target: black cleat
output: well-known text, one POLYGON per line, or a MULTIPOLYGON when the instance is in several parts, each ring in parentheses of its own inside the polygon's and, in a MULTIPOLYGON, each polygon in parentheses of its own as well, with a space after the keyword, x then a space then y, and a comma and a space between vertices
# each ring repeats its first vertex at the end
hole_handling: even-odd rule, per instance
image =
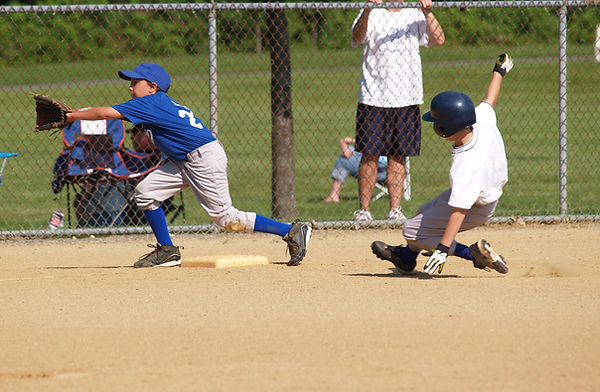
POLYGON ((162 245, 158 244, 155 246, 151 244, 147 245, 156 248, 151 252, 140 257, 138 261, 134 263, 133 267, 138 268, 159 266, 164 267, 178 266, 181 265, 181 256, 179 246, 167 245, 162 245))
POLYGON ((400 246, 390 246, 385 243, 381 241, 376 241, 371 244, 372 251, 379 259, 386 260, 392 262, 397 269, 402 272, 409 272, 413 271, 416 266, 416 260, 411 262, 407 262, 402 259, 400 252, 400 246))
POLYGON ((287 249, 290 255, 290 259, 287 265, 290 266, 296 266, 300 264, 305 256, 307 251, 307 247, 311 237, 312 231, 312 225, 300 223, 293 223, 289 232, 282 238, 288 245, 287 249))

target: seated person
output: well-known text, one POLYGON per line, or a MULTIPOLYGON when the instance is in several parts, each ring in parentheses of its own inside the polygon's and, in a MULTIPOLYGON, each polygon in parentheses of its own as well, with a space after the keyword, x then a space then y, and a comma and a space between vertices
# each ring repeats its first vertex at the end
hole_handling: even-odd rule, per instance
POLYGON ((127 132, 131 133, 131 140, 134 151, 149 154, 154 154, 159 152, 159 151, 150 139, 149 135, 146 132, 142 125, 137 125, 132 128, 127 130, 127 132))
POLYGON ((131 142, 133 150, 138 153, 148 154, 152 156, 148 158, 146 166, 152 167, 153 166, 158 165, 163 158, 160 152, 156 147, 145 130, 142 125, 137 125, 132 128, 125 131, 131 134, 131 142))
POLYGON ((80 191, 75 194, 73 204, 79 227, 99 227, 113 225, 117 226, 135 224, 127 219, 130 206, 128 195, 132 194, 135 187, 135 182, 126 180, 115 180, 109 181, 98 180, 91 177, 83 182, 80 191))
MULTIPOLYGON (((334 181, 329 195, 323 199, 326 202, 339 202, 339 195, 347 176, 350 175, 356 178, 358 177, 358 171, 362 155, 361 153, 355 150, 353 145, 355 142, 354 138, 348 137, 343 137, 340 142, 341 152, 336 161, 334 168, 331 173, 331 177, 334 181)), ((377 182, 384 182, 387 174, 387 156, 380 156, 377 165, 377 182)))

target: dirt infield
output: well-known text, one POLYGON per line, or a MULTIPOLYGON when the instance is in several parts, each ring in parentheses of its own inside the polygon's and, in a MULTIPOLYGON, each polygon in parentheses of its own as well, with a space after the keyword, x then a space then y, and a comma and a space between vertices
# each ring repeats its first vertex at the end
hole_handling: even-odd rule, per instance
MULTIPOLYGON (((506 276, 474 269, 471 264, 451 257, 442 275, 431 278, 426 274, 401 275, 371 254, 369 244, 374 240, 401 243, 399 231, 315 231, 308 256, 301 267, 286 267, 285 244, 277 237, 259 234, 179 235, 174 240, 184 246, 183 257, 211 254, 252 254, 269 256, 272 265, 224 269, 160 268, 136 270, 130 266, 152 241, 152 236, 138 236, 37 241, 5 241, 0 244, 0 391, 266 391, 358 391, 369 390, 410 391, 598 391, 600 387, 600 275, 596 245, 600 236, 600 223, 575 225, 489 226, 461 234, 458 239, 467 244, 484 237, 509 261, 510 271, 506 276)), ((418 268, 422 268, 425 258, 420 256, 418 268)))

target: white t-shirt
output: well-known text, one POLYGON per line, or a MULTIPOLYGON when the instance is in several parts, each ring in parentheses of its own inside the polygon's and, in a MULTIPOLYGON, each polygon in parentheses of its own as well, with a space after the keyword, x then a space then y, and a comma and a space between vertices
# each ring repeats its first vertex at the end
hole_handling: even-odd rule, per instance
MULTIPOLYGON (((426 19, 422 11, 415 8, 405 8, 398 11, 390 11, 386 9, 376 8, 371 11, 369 16, 366 35, 362 43, 363 48, 362 73, 359 92, 359 102, 371 106, 394 108, 415 105, 423 103, 422 70, 419 46, 428 46, 428 39, 426 19)), ((354 21, 353 28, 362 14, 362 10, 354 21)))
POLYGON ((452 207, 464 209, 470 209, 474 204, 485 205, 497 201, 502 194, 502 188, 508 180, 507 160, 503 140, 496 123, 496 116, 493 107, 487 103, 483 102, 475 108, 476 122, 473 126, 473 134, 469 142, 459 147, 453 146, 452 151, 452 160, 450 172, 450 179, 451 193, 448 204, 452 207))

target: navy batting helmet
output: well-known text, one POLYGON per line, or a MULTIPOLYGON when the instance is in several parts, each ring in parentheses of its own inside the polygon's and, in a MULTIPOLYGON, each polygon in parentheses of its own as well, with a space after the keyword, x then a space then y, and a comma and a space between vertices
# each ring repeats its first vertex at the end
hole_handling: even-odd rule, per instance
POLYGON ((465 128, 472 125, 476 122, 475 109, 473 102, 466 94, 456 91, 446 91, 436 95, 432 100, 430 112, 425 113, 422 120, 433 122, 435 132, 440 136, 444 138, 451 136, 465 128))

